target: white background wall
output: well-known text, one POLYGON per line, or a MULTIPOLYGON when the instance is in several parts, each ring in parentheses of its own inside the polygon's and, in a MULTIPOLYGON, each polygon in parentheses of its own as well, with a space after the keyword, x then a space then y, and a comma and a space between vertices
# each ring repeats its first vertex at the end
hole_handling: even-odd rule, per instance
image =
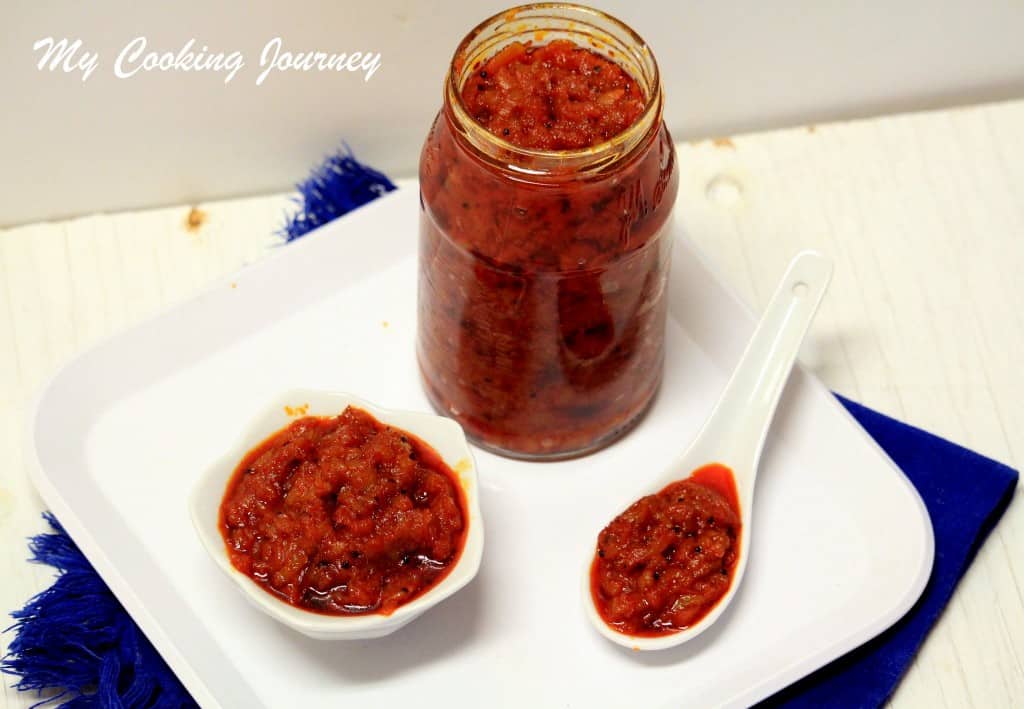
MULTIPOLYGON (((235 2, 196 0, 4 0, 0 15, 0 225, 107 210, 282 190, 306 173, 308 167, 345 138, 361 158, 395 175, 414 172, 420 144, 440 100, 440 85, 453 49, 468 29, 507 2, 384 0, 357 3, 326 0, 239 0, 235 2), (151 49, 177 52, 190 37, 214 51, 243 51, 248 64, 229 85, 214 73, 151 73, 120 80, 113 75, 114 58, 132 38, 145 35, 151 49), (259 51, 278 34, 292 51, 382 51, 383 68, 366 84, 358 74, 276 74, 257 87, 259 51), (100 55, 98 67, 86 83, 78 75, 37 71, 33 42, 46 36, 79 38, 100 55)), ((662 67, 668 100, 667 119, 677 138, 696 138, 761 128, 1012 97, 1024 96, 1024 3, 1019 0, 866 0, 802 0, 651 2, 612 0, 593 3, 632 24, 650 42, 662 67)))

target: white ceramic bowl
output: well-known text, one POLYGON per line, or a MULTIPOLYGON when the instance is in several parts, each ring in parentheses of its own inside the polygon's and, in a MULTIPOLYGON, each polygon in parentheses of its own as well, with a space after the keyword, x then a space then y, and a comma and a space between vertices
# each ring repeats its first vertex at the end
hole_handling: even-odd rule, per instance
POLYGON ((216 563, 235 583, 249 601, 272 618, 307 636, 322 639, 361 639, 385 636, 399 629, 470 582, 478 571, 483 551, 484 533, 480 510, 476 466, 461 426, 451 419, 431 414, 383 409, 349 394, 298 389, 284 393, 259 412, 225 454, 204 473, 193 489, 189 503, 193 523, 204 547, 216 563), (300 415, 337 416, 349 405, 364 409, 382 422, 409 431, 434 448, 456 474, 464 492, 468 510, 468 528, 464 548, 455 566, 441 582, 414 600, 399 607, 390 615, 373 614, 346 616, 325 615, 302 610, 277 599, 232 565, 218 527, 219 509, 230 476, 246 453, 300 415))

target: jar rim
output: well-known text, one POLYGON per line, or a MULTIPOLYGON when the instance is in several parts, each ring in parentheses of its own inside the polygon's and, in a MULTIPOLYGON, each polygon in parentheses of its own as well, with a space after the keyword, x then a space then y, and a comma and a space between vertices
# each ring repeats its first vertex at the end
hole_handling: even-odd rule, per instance
POLYGON ((572 3, 545 2, 520 5, 496 14, 481 22, 468 33, 456 48, 445 81, 445 107, 456 133, 493 161, 500 154, 513 160, 497 160, 504 168, 529 176, 543 176, 570 170, 577 173, 599 171, 633 153, 645 137, 655 133, 661 121, 663 99, 659 68, 651 50, 637 32, 616 17, 597 9, 572 3), (503 36, 507 39, 544 30, 531 26, 528 22, 558 19, 552 14, 561 12, 574 19, 564 19, 570 32, 599 35, 604 43, 618 46, 622 54, 633 60, 640 74, 631 70, 630 75, 644 85, 647 94, 643 112, 628 128, 606 140, 588 147, 563 150, 550 150, 521 147, 490 132, 471 115, 463 100, 461 88, 465 78, 466 68, 478 66, 477 55, 470 55, 474 45, 489 29, 498 32, 508 25, 503 36), (614 37, 607 29, 620 33, 623 37, 614 37))

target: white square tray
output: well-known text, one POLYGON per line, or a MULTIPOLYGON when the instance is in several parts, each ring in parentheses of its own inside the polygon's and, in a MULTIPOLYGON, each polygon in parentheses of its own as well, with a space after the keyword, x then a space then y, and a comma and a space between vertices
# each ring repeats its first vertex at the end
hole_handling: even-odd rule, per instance
POLYGON ((185 497, 198 475, 236 436, 253 411, 284 389, 304 386, 351 391, 386 407, 427 409, 414 358, 417 189, 409 184, 246 269, 193 300, 108 341, 67 365, 42 393, 29 426, 37 486, 48 504, 200 704, 209 707, 378 706, 411 701, 420 706, 468 707, 739 706, 756 702, 888 628, 912 606, 926 584, 933 558, 933 539, 927 514, 913 487, 816 379, 797 370, 789 384, 761 464, 749 571, 733 604, 715 627, 688 645, 655 654, 632 653, 604 641, 589 625, 579 605, 580 573, 597 532, 696 433, 752 331, 754 320, 681 238, 675 244, 665 380, 657 402, 639 428, 605 451, 577 461, 528 465, 478 451, 487 542, 481 574, 471 585, 397 634, 381 640, 331 643, 306 639, 251 608, 203 551, 189 520, 185 497))

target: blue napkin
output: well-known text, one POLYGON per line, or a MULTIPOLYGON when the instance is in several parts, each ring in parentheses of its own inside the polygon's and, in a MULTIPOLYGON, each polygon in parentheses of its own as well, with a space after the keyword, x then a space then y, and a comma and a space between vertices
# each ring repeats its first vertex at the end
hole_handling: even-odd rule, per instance
POLYGON ((926 636, 941 613, 974 556, 1011 501, 1019 477, 1016 470, 943 439, 893 419, 839 396, 839 400, 903 471, 920 494, 931 517, 935 538, 935 560, 930 580, 917 604, 895 625, 872 640, 763 702, 759 707, 802 707, 848 709, 859 707, 879 707, 890 697, 926 636))
MULTIPOLYGON (((932 576, 920 601, 901 621, 880 636, 762 703, 768 707, 878 707, 889 697, 977 551, 1009 503, 1018 477, 1016 470, 840 397, 842 403, 906 474, 924 499, 935 531, 936 558, 932 576)), ((60 572, 53 585, 13 613, 15 637, 0 665, 0 671, 19 677, 16 689, 55 692, 64 707, 179 708, 196 704, 55 519, 46 514, 54 533, 39 535, 30 542, 32 561, 55 567, 60 572)), ((281 230, 287 242, 395 187, 385 176, 361 164, 346 150, 326 159, 299 188, 299 209, 281 230)))

